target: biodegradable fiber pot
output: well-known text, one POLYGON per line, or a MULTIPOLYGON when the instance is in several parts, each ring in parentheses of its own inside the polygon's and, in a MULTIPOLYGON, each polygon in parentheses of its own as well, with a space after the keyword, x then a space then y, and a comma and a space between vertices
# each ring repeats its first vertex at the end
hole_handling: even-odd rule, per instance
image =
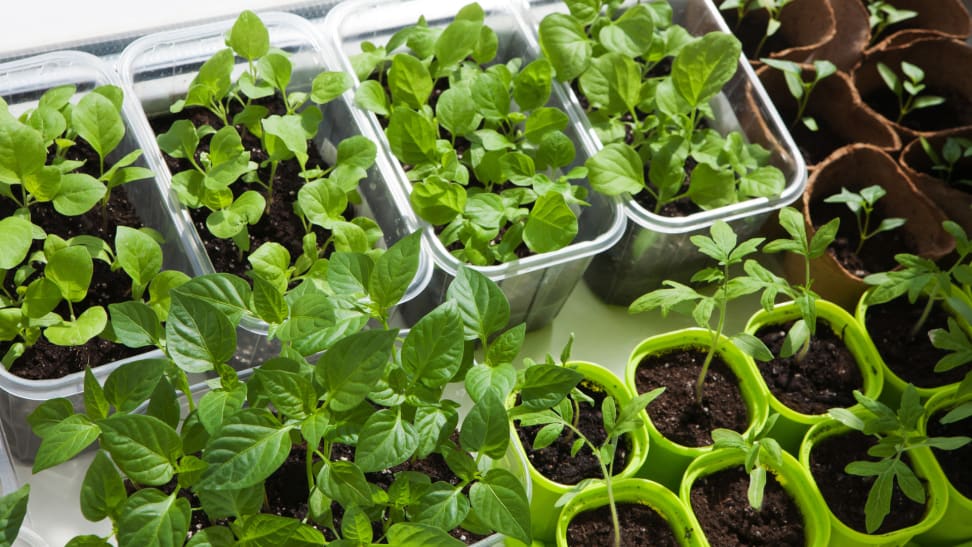
MULTIPOLYGON (((680 544, 686 547, 701 547, 708 544, 684 503, 668 489, 658 483, 642 479, 627 478, 615 480, 612 484, 613 495, 617 503, 632 503, 646 505, 662 516, 670 525, 673 535, 680 540, 680 544)), ((607 489, 604 484, 596 484, 586 488, 566 504, 557 521, 556 541, 558 547, 568 547, 567 530, 572 520, 581 513, 608 505, 607 489)))
MULTIPOLYGON (((848 240, 856 243, 856 224, 848 209, 843 204, 827 204, 822 201, 827 197, 840 193, 842 187, 855 192, 872 185, 880 185, 888 192, 878 203, 875 213, 879 218, 898 217, 907 219, 904 226, 886 234, 900 233, 902 248, 891 248, 871 239, 864 247, 877 259, 876 271, 885 271, 896 265, 893 258, 896 253, 908 252, 934 260, 947 255, 954 247, 954 242, 941 226, 946 217, 929 199, 919 192, 895 161, 883 151, 871 145, 857 144, 838 149, 819 165, 809 179, 802 206, 808 237, 816 233, 816 226, 821 225, 838 215, 844 215, 838 236, 854 236, 848 240)), ((814 280, 814 290, 824 298, 848 310, 853 309, 866 287, 861 276, 846 269, 837 259, 831 250, 811 262, 811 275, 814 280)), ((802 258, 788 253, 782 260, 787 279, 803 281, 804 265, 802 258)))
MULTIPOLYGON (((684 471, 695 458, 712 450, 711 445, 694 447, 682 445, 666 438, 651 421, 651 404, 647 410, 647 429, 650 442, 650 457, 638 475, 660 482, 674 491, 678 489, 684 471)), ((727 337, 722 337, 715 355, 722 359, 735 376, 747 411, 748 423, 743 435, 762 427, 768 415, 768 393, 751 358, 738 349, 727 337)), ((707 348, 711 338, 710 332, 702 329, 689 328, 650 337, 639 344, 632 352, 625 370, 625 381, 630 391, 637 394, 636 375, 640 364, 645 357, 690 349, 707 348)), ((685 404, 695 404, 690 400, 685 400, 685 404)))
MULTIPOLYGON (((563 484, 543 475, 532 465, 516 430, 516 426, 511 422, 511 429, 514 446, 528 464, 529 476, 532 492, 530 504, 534 538, 543 541, 553 541, 559 516, 563 508, 555 505, 557 500, 575 485, 563 484)), ((585 380, 603 387, 607 393, 616 399, 619 408, 632 399, 633 395, 626 385, 611 371, 597 364, 580 361, 573 361, 565 364, 582 374, 585 380)), ((628 463, 623 469, 615 473, 615 478, 629 478, 634 476, 644 464, 649 444, 648 434, 645 428, 639 428, 626 435, 629 442, 628 463)), ((593 479, 602 477, 589 477, 593 479)))
MULTIPOLYGON (((926 153, 919 139, 915 139, 904 146, 899 159, 899 163, 919 190, 932 200, 950 219, 958 223, 967 233, 972 231, 972 187, 957 183, 949 183, 944 180, 941 173, 933 170, 933 162, 926 153)), ((942 147, 948 138, 961 138, 972 139, 972 128, 967 127, 944 131, 925 137, 931 146, 941 157, 942 147)), ((972 178, 972 158, 961 158, 956 162, 953 173, 953 178, 972 178)))
MULTIPOLYGON (((891 154, 901 148, 901 142, 896 132, 885 123, 884 119, 864 103, 858 95, 848 74, 840 70, 820 81, 811 93, 804 114, 815 119, 819 127, 817 132, 810 131, 796 118, 798 106, 787 86, 783 72, 765 64, 756 71, 768 94, 784 119, 789 125, 792 134, 809 168, 813 169, 818 163, 842 146, 855 143, 868 143, 891 154)), ((809 79, 813 74, 812 65, 804 65, 804 79, 809 79)), ((850 0, 858 4, 858 0, 850 0)))
MULTIPOLYGON (((881 534, 868 534, 850 527, 835 516, 827 503, 822 504, 828 514, 831 527, 830 547, 886 546, 886 547, 906 545, 913 537, 928 530, 941 519, 946 509, 947 499, 947 487, 945 478, 933 462, 933 457, 928 447, 919 447, 908 452, 912 466, 918 478, 925 482, 926 500, 926 510, 921 520, 916 524, 881 534)), ((851 430, 834 419, 829 419, 816 424, 809 429, 801 445, 799 453, 799 461, 802 468, 812 477, 810 470, 811 454, 816 444, 830 437, 847 433, 851 430)), ((812 481, 819 492, 816 479, 812 481)))
POLYGON ((769 38, 757 54, 756 49, 765 32, 769 14, 763 9, 754 10, 745 15, 741 21, 736 21, 735 10, 722 12, 732 30, 743 43, 743 52, 749 58, 768 57, 803 62, 819 57, 818 50, 835 38, 837 25, 834 11, 829 0, 793 0, 785 5, 780 12, 780 29, 769 38))
POLYGON ((904 143, 922 135, 928 136, 938 131, 972 125, 972 110, 968 107, 972 99, 972 73, 966 68, 972 65, 972 46, 957 40, 936 35, 918 35, 914 39, 898 40, 893 36, 867 53, 851 76, 861 98, 884 117, 897 132, 904 143), (924 71, 923 83, 927 86, 920 95, 934 95, 944 97, 946 101, 941 105, 911 111, 900 123, 895 122, 898 112, 898 101, 878 73, 877 63, 882 62, 900 76, 900 65, 903 60, 915 65, 924 71))
MULTIPOLYGON (((818 321, 818 329, 828 326, 843 342, 855 359, 863 379, 863 385, 858 388, 865 396, 876 399, 882 391, 883 377, 880 357, 860 323, 846 311, 833 303, 823 300, 817 300, 816 305, 818 321)), ((779 399, 767 387, 769 411, 779 413, 780 417, 770 434, 774 438, 787 450, 792 453, 797 453, 800 443, 809 427, 828 418, 825 413, 809 414, 792 409, 779 399)), ((771 311, 760 310, 750 317, 745 328, 745 333, 754 334, 764 327, 770 325, 782 325, 801 318, 799 307, 793 301, 775 306, 771 311)))
MULTIPOLYGON (((939 522, 928 531, 920 535, 917 539, 922 545, 934 545, 951 544, 972 538, 972 500, 958 490, 953 482, 942 471, 947 481, 948 501, 945 513, 939 522)), ((929 419, 938 419, 948 411, 958 405, 972 401, 972 393, 959 395, 957 385, 934 394, 925 404, 925 415, 919 423, 919 433, 926 434, 929 419)), ((970 452, 968 445, 961 449, 966 455, 970 452)), ((934 460, 934 465, 941 469, 937 456, 934 460)), ((950 452, 950 456, 962 456, 956 452, 950 452)), ((932 454, 936 454, 936 450, 932 450, 932 454)))
MULTIPOLYGON (((778 482, 795 503, 803 517, 805 545, 811 547, 824 547, 830 545, 830 522, 825 505, 808 473, 791 454, 783 452, 781 466, 768 465, 768 471, 773 474, 778 482)), ((712 451, 697 458, 687 469, 679 490, 679 497, 691 514, 693 523, 699 526, 700 535, 704 536, 704 532, 693 509, 691 498, 692 487, 698 479, 725 469, 737 466, 742 467, 746 456, 742 451, 731 449, 721 449, 712 451)))
MULTIPOLYGON (((594 255, 610 248, 622 235, 625 220, 619 200, 590 191, 587 201, 591 204, 578 212, 578 233, 572 243, 558 250, 524 257, 506 263, 475 268, 495 282, 503 290, 511 304, 510 324, 526 323, 528 330, 538 329, 550 323, 560 310, 594 255)), ((421 15, 431 29, 442 29, 452 22, 460 4, 419 0, 397 2, 386 0, 355 0, 341 3, 328 13, 324 26, 328 44, 346 72, 355 75, 350 56, 361 53, 361 45, 364 40, 384 46, 397 31, 415 24, 421 15)), ((525 64, 541 56, 532 25, 516 3, 503 0, 480 0, 479 4, 485 12, 485 25, 492 28, 498 39, 498 52, 494 61, 501 63, 519 56, 525 64)), ((404 307, 407 317, 418 317, 444 301, 447 288, 462 263, 440 242, 433 226, 423 222, 425 248, 430 250, 435 267, 428 288, 413 302, 404 307)), ((408 197, 413 187, 400 162, 393 155, 384 131, 375 115, 361 112, 367 119, 371 137, 380 146, 379 156, 386 155, 390 168, 389 173, 399 188, 401 207, 412 212, 408 197)), ((574 144, 576 155, 572 163, 563 168, 564 172, 583 164, 587 157, 582 141, 587 138, 578 128, 570 124, 564 131, 574 144)), ((564 110, 568 99, 562 88, 555 85, 547 105, 564 110)), ((585 178, 581 183, 591 190, 585 178)))
POLYGON ((886 0, 888 4, 899 10, 908 10, 916 12, 916 16, 890 26, 874 47, 876 49, 889 42, 900 44, 918 37, 931 34, 961 40, 968 38, 972 32, 972 21, 967 8, 962 0, 886 0))
POLYGON ((871 31, 869 23, 869 14, 864 4, 859 0, 828 0, 834 13, 835 23, 835 32, 833 37, 817 49, 815 59, 826 59, 832 62, 842 71, 850 71, 860 60, 871 36, 871 31))

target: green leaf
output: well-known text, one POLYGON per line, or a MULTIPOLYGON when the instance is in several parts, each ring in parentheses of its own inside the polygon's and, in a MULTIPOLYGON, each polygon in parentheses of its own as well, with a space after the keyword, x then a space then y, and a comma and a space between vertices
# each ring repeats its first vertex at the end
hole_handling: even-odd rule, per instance
POLYGON ((67 398, 54 398, 43 402, 32 412, 28 415, 27 420, 35 434, 42 438, 46 436, 49 430, 68 417, 75 413, 72 403, 67 398))
POLYGON ((108 451, 121 470, 136 483, 155 486, 165 485, 174 475, 176 463, 182 454, 181 439, 175 430, 157 418, 140 414, 116 414, 100 423, 102 431, 101 444, 108 451))
POLYGON ((487 72, 478 75, 472 87, 472 96, 474 104, 478 107, 478 112, 489 120, 497 121, 502 120, 509 114, 511 98, 508 87, 500 77, 495 74, 487 72))
POLYGON ((435 143, 437 136, 436 127, 424 116, 407 108, 398 107, 393 112, 389 120, 385 133, 392 151, 399 160, 407 164, 417 165, 427 161, 436 161, 435 143))
POLYGON ((238 17, 234 24, 226 41, 226 45, 230 47, 239 55, 251 61, 255 60, 264 55, 269 51, 270 46, 268 30, 258 16, 250 10, 244 10, 238 17))
POLYGON ((465 188, 460 184, 448 181, 439 177, 430 177, 424 181, 414 184, 409 200, 416 212, 421 218, 434 225, 444 225, 449 223, 465 210, 467 197, 465 188))
POLYGON ((732 173, 715 168, 705 163, 700 163, 692 171, 688 193, 691 200, 702 208, 707 210, 729 205, 738 201, 735 189, 735 180, 732 173))
POLYGON ((504 328, 510 319, 510 307, 505 295, 497 285, 483 274, 473 269, 461 266, 455 278, 447 290, 447 298, 457 301, 460 314, 463 320, 466 340, 478 339, 486 340, 490 334, 497 332, 504 328))
POLYGON ((325 461, 317 477, 318 487, 330 498, 345 506, 355 505, 366 507, 373 505, 371 494, 371 486, 367 481, 362 471, 354 463, 339 460, 335 461, 325 461))
POLYGON ((469 513, 470 503, 468 499, 463 493, 461 489, 444 482, 436 482, 426 489, 415 503, 420 508, 411 517, 411 521, 436 527, 442 530, 451 530, 460 525, 469 513))
POLYGON ((645 187, 644 166, 641 158, 635 150, 628 145, 615 143, 607 145, 586 161, 585 166, 589 169, 591 186, 597 191, 605 195, 636 194, 645 187))
POLYGON ((64 247, 51 255, 44 271, 45 277, 57 285, 65 299, 77 303, 84 299, 87 293, 93 273, 93 265, 91 257, 85 248, 78 246, 64 247))
POLYGON ((392 525, 387 532, 389 543, 393 545, 435 547, 461 547, 465 543, 452 537, 445 531, 430 525, 405 522, 400 522, 392 525))
POLYGON ((324 538, 321 532, 297 519, 268 514, 254 514, 241 517, 236 528, 238 539, 233 545, 239 547, 273 547, 285 545, 289 547, 312 547, 324 544, 324 538))
POLYGON ((28 176, 36 173, 44 167, 47 154, 43 136, 36 130, 23 124, 12 122, 0 122, 0 182, 13 183, 23 182, 28 176))
POLYGON ((315 375, 325 385, 330 397, 330 407, 336 411, 352 410, 373 390, 375 382, 380 378, 391 356, 392 346, 396 336, 396 331, 371 330, 353 334, 338 341, 318 360, 315 375))
POLYGON ((84 370, 84 388, 83 397, 85 412, 88 416, 94 420, 101 420, 108 416, 110 406, 105 396, 103 388, 88 366, 84 370))
POLYGON ((236 349, 236 331, 233 325, 221 311, 205 301, 194 298, 180 291, 187 286, 184 285, 172 293, 172 303, 165 329, 168 352, 173 361, 186 372, 205 372, 211 370, 218 364, 225 364, 234 356, 236 349))
POLYGON ((36 473, 48 468, 58 465, 71 459, 98 439, 101 429, 84 415, 76 414, 69 416, 58 423, 47 427, 43 431, 43 437, 31 470, 36 473))
POLYGON ((30 484, 25 484, 17 490, 6 494, 0 497, 0 543, 7 545, 14 545, 17 536, 27 511, 27 507, 30 489, 30 484))
POLYGON ((191 508, 187 499, 178 497, 176 491, 168 496, 157 490, 151 489, 141 489, 131 496, 120 511, 117 536, 120 545, 136 545, 148 547, 171 547, 183 545, 189 528, 191 508))
POLYGON ((195 277, 190 281, 181 285, 170 293, 174 296, 177 295, 187 300, 201 301, 209 304, 224 314, 231 323, 236 324, 240 321, 241 316, 248 311, 248 306, 251 298, 249 285, 241 278, 228 274, 217 273, 195 277))
POLYGON ((210 526, 194 533, 192 537, 186 545, 186 547, 221 547, 229 545, 233 545, 236 540, 229 528, 218 526, 210 526))
POLYGON ((475 365, 467 371, 464 382, 465 388, 474 402, 483 398, 487 392, 491 392, 504 399, 512 390, 516 382, 516 370, 511 363, 489 365, 475 365))
POLYGON ((417 407, 414 421, 415 431, 418 438, 418 445, 415 450, 415 457, 421 459, 429 456, 450 433, 454 432, 458 425, 458 404, 448 400, 440 400, 435 406, 422 404, 417 407))
POLYGON ((289 418, 304 419, 314 411, 317 403, 317 399, 313 386, 309 380, 296 373, 279 370, 274 370, 259 368, 254 373, 252 382, 259 382, 260 391, 267 396, 277 411, 289 418))
POLYGON ((486 358, 486 363, 491 366, 495 366, 506 363, 513 363, 519 353, 525 339, 526 327, 525 323, 521 323, 498 336, 488 347, 486 358))
POLYGON ((400 410, 385 409, 372 414, 367 420, 358 434, 358 442, 355 452, 355 462, 363 472, 374 472, 393 467, 410 459, 418 447, 419 441, 417 434, 413 426, 403 419, 400 410))
POLYGON ((148 399, 156 388, 165 371, 168 361, 163 359, 148 359, 130 362, 120 366, 109 375, 104 384, 105 396, 109 403, 120 412, 130 412, 134 410, 148 399))
POLYGON ((495 459, 501 458, 506 452, 509 442, 509 419, 503 402, 495 392, 487 391, 474 405, 463 421, 460 433, 460 443, 465 451, 483 453, 495 459))
POLYGON ((83 344, 102 333, 107 325, 107 314, 103 307, 97 306, 86 309, 73 321, 67 321, 47 327, 44 332, 44 336, 53 344, 63 346, 78 346, 83 344))
POLYGON ((294 115, 279 116, 273 115, 263 120, 262 125, 264 133, 264 143, 271 160, 281 161, 289 159, 291 156, 296 157, 300 165, 305 165, 308 159, 307 144, 307 136, 300 116, 294 115))
POLYGON ((52 201, 61 190, 61 179, 64 177, 56 167, 44 166, 36 172, 26 175, 23 182, 23 186, 34 199, 40 202, 45 202, 52 201))
MULTIPOLYGON (((160 245, 150 236, 144 232, 125 226, 118 226, 116 230, 115 243, 118 263, 133 281, 135 287, 144 289, 155 276, 161 271, 162 263, 162 251, 160 245)), ((142 296, 133 291, 133 297, 138 298, 142 296)))
POLYGON ((405 294, 410 286, 418 270, 421 245, 421 232, 415 232, 404 237, 389 248, 376 260, 375 267, 368 284, 368 292, 372 300, 381 310, 385 310, 397 304, 405 294))
POLYGON ((291 80, 293 65, 285 55, 281 53, 270 52, 259 59, 257 65, 257 69, 259 76, 279 90, 286 90, 291 80))
POLYGON ((88 142, 102 159, 115 149, 125 135, 125 127, 118 108, 111 101, 101 94, 97 93, 89 93, 83 97, 71 111, 72 126, 84 140, 88 142))
POLYGON ((57 285, 43 277, 36 279, 28 285, 23 298, 22 310, 25 317, 33 319, 41 319, 49 313, 53 311, 62 300, 61 292, 57 285))
POLYGON ((57 212, 66 216, 75 216, 80 215, 92 209, 104 196, 106 192, 106 188, 104 184, 89 175, 81 173, 69 173, 60 176, 60 189, 52 200, 52 204, 57 212))
POLYGON ((639 3, 625 11, 623 15, 612 24, 603 26, 598 33, 598 40, 607 50, 625 55, 633 59, 647 54, 652 45, 654 30, 654 19, 648 7, 639 3))
POLYGON ((203 458, 209 465, 197 486, 201 489, 220 490, 245 488, 262 482, 281 466, 291 450, 290 427, 281 427, 279 423, 268 411, 260 409, 245 409, 228 417, 207 446, 203 458))
POLYGON ((743 196, 754 198, 757 197, 772 197, 777 196, 784 190, 786 181, 783 174, 778 168, 771 166, 762 166, 748 173, 741 178, 739 182, 739 193, 743 196))
POLYGON ((537 411, 554 407, 584 378, 580 373, 572 369, 561 366, 542 364, 538 364, 527 368, 524 372, 524 382, 520 393, 522 406, 531 410, 537 411))
POLYGON ((461 366, 464 349, 463 336, 463 325, 456 306, 454 302, 446 302, 422 317, 412 328, 402 345, 401 352, 402 368, 411 378, 429 387, 440 387, 452 380, 461 366))
POLYGON ((359 135, 343 139, 338 145, 337 150, 337 164, 345 166, 367 169, 374 164, 377 154, 377 147, 375 143, 366 137, 359 135))
POLYGON ((551 252, 562 248, 570 244, 578 233, 578 220, 574 213, 567 204, 563 194, 549 192, 537 199, 527 220, 523 233, 523 240, 531 250, 537 253, 551 252))
POLYGON ((468 87, 451 87, 441 93, 436 104, 436 116, 437 122, 454 136, 464 136, 470 134, 478 128, 482 118, 478 115, 477 108, 472 99, 472 95, 468 87))
POLYGON ((735 72, 739 61, 741 50, 740 42, 733 35, 720 32, 710 32, 699 39, 684 45, 672 63, 671 78, 676 90, 694 109, 713 98, 731 78, 735 72))
POLYGON ((335 222, 344 220, 343 215, 348 205, 347 194, 330 179, 318 179, 302 186, 298 192, 298 201, 301 211, 310 222, 326 229, 331 229, 335 222))
MULTIPOLYGON (((545 105, 550 96, 553 73, 553 66, 545 58, 540 58, 531 62, 524 67, 513 78, 513 97, 520 110, 525 111, 534 110, 545 105)), ((527 121, 534 116, 534 112, 527 121)))
POLYGON ((128 347, 135 348, 160 345, 163 332, 162 326, 156 313, 147 305, 141 302, 129 301, 120 303, 109 304, 112 330, 120 342, 128 347))
POLYGON ((390 112, 387 96, 381 83, 374 80, 364 80, 356 90, 354 99, 355 105, 367 111, 371 111, 380 116, 388 116, 390 112))
POLYGON ((523 486, 517 478, 504 469, 492 469, 478 482, 472 485, 470 492, 470 500, 475 513, 483 523, 497 532, 527 543, 531 541, 531 523, 529 506, 523 486))
POLYGON ((410 55, 401 53, 394 56, 387 72, 388 82, 388 87, 391 93, 393 106, 403 105, 417 110, 426 104, 433 88, 433 81, 427 67, 418 59, 410 55))
POLYGON ((593 105, 601 107, 609 114, 617 114, 633 111, 641 99, 642 76, 638 65, 629 58, 617 53, 607 53, 592 60, 588 69, 579 79, 580 85, 584 94, 593 105))
POLYGON ((4 252, 0 254, 0 270, 11 270, 18 266, 26 257, 32 243, 33 226, 29 220, 19 216, 9 216, 0 220, 0 248, 4 248, 4 252))
POLYGON ((539 25, 539 40, 543 54, 553 65, 558 80, 563 82, 575 79, 587 69, 592 53, 592 45, 586 34, 582 24, 568 15, 554 13, 544 18, 539 25))

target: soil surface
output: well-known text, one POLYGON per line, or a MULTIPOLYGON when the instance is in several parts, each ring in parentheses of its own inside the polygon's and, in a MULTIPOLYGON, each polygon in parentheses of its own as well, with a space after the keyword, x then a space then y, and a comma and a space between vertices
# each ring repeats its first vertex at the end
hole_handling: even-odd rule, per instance
MULTIPOLYGON (((876 461, 873 457, 867 455, 867 450, 876 443, 876 439, 856 431, 852 431, 847 433, 830 437, 817 443, 811 452, 810 461, 811 473, 831 511, 845 524, 858 531, 866 532, 864 510, 868 493, 875 478, 850 475, 844 472, 846 465, 854 461, 876 461)), ((907 527, 919 522, 925 511, 925 506, 909 500, 896 485, 893 491, 891 503, 891 511, 875 533, 881 534, 907 527)), ((907 455, 903 461, 910 464, 907 455)))
POLYGON ((637 369, 635 381, 638 393, 643 393, 664 385, 665 391, 647 407, 647 411, 656 429, 668 439, 684 446, 695 447, 706 446, 712 444, 711 431, 717 428, 728 428, 742 433, 750 423, 747 408, 742 397, 736 377, 717 353, 714 357, 703 385, 703 397, 700 405, 695 399, 695 385, 705 358, 705 352, 695 348, 687 350, 675 350, 659 355, 651 355, 642 360, 637 369))
MULTIPOLYGON (((965 497, 972 498, 972 465, 968 465, 972 458, 972 442, 958 449, 949 451, 932 448, 933 452, 949 482, 965 497)), ((931 437, 940 437, 963 436, 972 437, 972 418, 967 418, 951 424, 941 424, 939 420, 946 414, 942 412, 931 417, 927 423, 926 433, 931 437)))
POLYGON ((726 469, 701 478, 694 483, 690 494, 692 507, 710 544, 722 547, 735 546, 802 546, 806 544, 803 517, 795 502, 779 483, 773 473, 768 473, 761 510, 752 509, 747 498, 749 476, 741 466, 726 469))
MULTIPOLYGON (((649 545, 653 547, 675 547, 680 545, 668 523, 661 515, 648 506, 634 503, 620 503, 617 507, 622 547, 640 547, 649 545)), ((613 545, 614 537, 610 508, 606 505, 596 509, 583 512, 574 517, 567 529, 567 544, 580 546, 613 545)))
MULTIPOLYGON (((817 228, 834 218, 840 218, 840 225, 836 239, 827 250, 852 275, 863 277, 871 273, 889 271, 897 266, 894 255, 900 253, 914 253, 918 250, 902 228, 881 232, 867 239, 861 249, 860 253, 855 252, 860 238, 856 218, 843 203, 826 203, 821 199, 810 204, 813 224, 817 228)), ((873 230, 887 216, 879 199, 871 216, 869 230, 873 230)))
MULTIPOLYGON (((841 338, 835 334, 829 324, 817 321, 816 335, 812 337, 809 350, 801 362, 794 357, 785 358, 777 357, 769 361, 755 361, 772 394, 788 407, 804 414, 825 414, 829 408, 852 406, 855 402, 852 392, 863 388, 863 379, 859 366, 841 338)), ((793 323, 783 325, 773 325, 762 328, 756 334, 767 346, 774 355, 778 356, 788 330, 793 323)))
MULTIPOLYGON (((531 463, 540 474, 558 483, 570 485, 575 484, 586 478, 602 478, 603 474, 597 458, 586 445, 575 456, 571 457, 571 448, 577 437, 566 429, 556 441, 540 450, 533 450, 533 441, 542 426, 517 426, 517 433, 531 463)), ((594 445, 599 446, 608 438, 603 426, 601 406, 606 394, 600 385, 584 380, 577 386, 580 390, 595 401, 594 406, 582 403, 578 414, 576 426, 594 445)), ((630 449, 630 442, 625 435, 618 444, 613 468, 617 474, 627 466, 630 449)))
POLYGON ((850 142, 831 130, 827 123, 821 117, 814 117, 818 127, 817 131, 810 131, 799 119, 788 127, 803 157, 808 165, 816 164, 823 160, 834 151, 850 142))
MULTIPOLYGON (((294 210, 299 189, 303 186, 304 180, 300 178, 300 167, 296 159, 280 162, 274 176, 272 199, 266 189, 257 183, 249 184, 240 180, 229 186, 236 197, 248 190, 258 191, 267 201, 268 206, 259 222, 248 227, 251 252, 267 241, 277 242, 287 249, 293 259, 302 254, 302 238, 306 232, 302 222, 294 210)), ((197 231, 217 272, 227 272, 242 276, 251 267, 232 240, 219 239, 212 235, 206 226, 206 220, 210 213, 208 208, 190 209, 190 216, 197 231)), ((213 113, 201 107, 190 107, 177 114, 169 114, 153 118, 150 122, 156 134, 165 133, 176 120, 187 119, 197 127, 209 125, 217 130, 224 125, 213 113)), ((250 152, 250 160, 259 164, 268 158, 259 139, 253 135, 243 125, 237 125, 237 129, 241 136, 244 149, 250 152)), ((308 169, 329 167, 321 157, 317 146, 308 142, 308 169)), ((170 157, 164 154, 166 164, 173 174, 193 168, 188 160, 170 157)), ((269 109, 271 114, 285 114, 285 109, 279 98, 256 101, 269 109)), ((313 230, 317 235, 318 246, 322 246, 330 236, 330 232, 314 225, 313 230)), ((208 152, 211 135, 202 138, 196 152, 197 161, 202 152, 208 152)), ((270 165, 257 171, 260 180, 267 181, 270 177, 270 165)), ((235 103, 230 115, 235 114, 239 107, 235 103)), ((345 216, 350 216, 350 207, 345 216)))
POLYGON ((914 305, 910 304, 904 296, 885 304, 869 306, 865 320, 867 330, 884 362, 893 372, 905 381, 920 387, 935 387, 961 381, 969 369, 969 366, 960 366, 944 372, 935 372, 934 368, 937 362, 949 352, 933 347, 927 335, 928 331, 938 328, 947 328, 948 314, 936 305, 932 310, 921 332, 915 337, 910 337, 910 331, 920 316, 926 300, 920 300, 914 305))

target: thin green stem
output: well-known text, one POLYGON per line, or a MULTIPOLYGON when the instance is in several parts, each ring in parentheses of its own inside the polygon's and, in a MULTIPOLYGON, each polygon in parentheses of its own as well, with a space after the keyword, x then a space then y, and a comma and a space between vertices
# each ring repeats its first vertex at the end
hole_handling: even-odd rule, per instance
POLYGON ((729 276, 729 265, 723 267, 724 272, 723 281, 719 289, 722 293, 722 298, 717 299, 719 312, 717 328, 712 333, 712 339, 698 378, 696 382, 695 394, 697 403, 701 404, 702 400, 704 382, 709 368, 713 359, 724 329, 726 316, 728 297, 727 291, 729 276))

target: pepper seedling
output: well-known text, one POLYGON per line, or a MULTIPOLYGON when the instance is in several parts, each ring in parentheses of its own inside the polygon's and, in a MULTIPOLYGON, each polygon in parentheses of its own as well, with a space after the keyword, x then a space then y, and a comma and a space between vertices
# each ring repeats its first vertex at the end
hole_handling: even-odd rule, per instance
POLYGON ((875 44, 887 28, 889 26, 917 17, 918 11, 897 8, 885 0, 868 0, 867 7, 869 14, 869 24, 871 31, 871 44, 875 44))
POLYGON ((803 116, 811 95, 817 84, 824 79, 836 72, 836 66, 828 60, 814 60, 812 74, 809 80, 804 79, 804 68, 795 62, 768 58, 763 58, 759 60, 769 66, 782 72, 789 92, 797 102, 797 108, 794 118, 790 125, 791 129, 798 121, 811 131, 817 132, 819 128, 815 119, 810 116, 803 116))
POLYGON ((903 60, 900 65, 901 73, 908 79, 903 79, 884 63, 877 63, 877 70, 885 85, 893 92, 897 99, 899 108, 895 123, 901 123, 905 116, 915 110, 936 106, 945 102, 945 97, 933 95, 920 95, 926 88, 926 84, 923 83, 925 75, 924 71, 918 66, 903 60))
MULTIPOLYGON (((757 279, 746 276, 734 276, 730 270, 734 266, 743 263, 745 257, 756 252, 764 238, 754 238, 739 242, 735 233, 726 222, 719 220, 710 227, 710 236, 693 235, 690 239, 700 252, 718 262, 718 267, 706 268, 695 273, 690 280, 694 283, 715 284, 715 292, 711 295, 705 294, 690 286, 671 280, 663 281, 667 288, 656 289, 636 299, 629 307, 629 313, 638 313, 658 308, 664 315, 673 310, 680 313, 690 314, 698 326, 707 330, 712 337, 695 387, 696 403, 701 405, 703 388, 708 369, 721 342, 730 301, 759 290, 761 286, 757 279), (717 312, 715 327, 712 323, 713 312, 717 312)), ((731 337, 732 342, 745 352, 764 361, 773 357, 768 349, 757 337, 744 333, 740 333, 731 337)))
POLYGON ((728 10, 735 9, 737 13, 736 26, 737 31, 742 20, 748 13, 761 9, 765 10, 767 14, 767 25, 751 57, 758 58, 760 53, 766 42, 769 38, 778 32, 782 25, 780 18, 781 10, 792 0, 724 0, 719 6, 719 10, 728 10))
POLYGON ((851 462, 844 469, 848 474, 875 478, 868 493, 865 509, 865 525, 868 533, 872 533, 879 528, 890 511, 891 498, 896 485, 906 497, 918 503, 925 503, 926 493, 923 484, 915 474, 905 457, 908 452, 916 448, 925 446, 942 450, 953 450, 961 447, 972 441, 969 437, 929 437, 919 434, 917 426, 925 411, 914 385, 908 384, 903 393, 898 410, 894 411, 883 403, 869 398, 855 390, 853 395, 865 410, 864 416, 858 416, 849 410, 841 408, 830 409, 827 414, 852 429, 877 438, 878 442, 868 450, 868 455, 878 459, 851 462))
POLYGON ((773 412, 759 431, 751 431, 745 436, 733 430, 721 428, 714 429, 711 433, 714 449, 724 448, 739 450, 745 454, 744 467, 750 479, 747 495, 748 500, 752 508, 759 511, 762 506, 766 481, 766 465, 782 466, 782 448, 774 438, 768 436, 780 415, 773 412))
POLYGON ((956 163, 963 158, 972 157, 972 139, 960 137, 947 137, 939 153, 924 136, 920 136, 919 141, 924 151, 932 164, 931 170, 940 178, 949 184, 961 188, 972 185, 972 179, 954 179, 956 163))
POLYGON ((873 185, 861 189, 859 193, 852 192, 843 186, 840 193, 824 198, 825 203, 843 203, 854 214, 858 231, 858 243, 853 252, 859 255, 864 245, 865 241, 880 233, 893 230, 902 226, 906 223, 906 218, 888 217, 882 219, 876 227, 871 229, 872 217, 878 201, 887 194, 886 190, 881 185, 873 185))

